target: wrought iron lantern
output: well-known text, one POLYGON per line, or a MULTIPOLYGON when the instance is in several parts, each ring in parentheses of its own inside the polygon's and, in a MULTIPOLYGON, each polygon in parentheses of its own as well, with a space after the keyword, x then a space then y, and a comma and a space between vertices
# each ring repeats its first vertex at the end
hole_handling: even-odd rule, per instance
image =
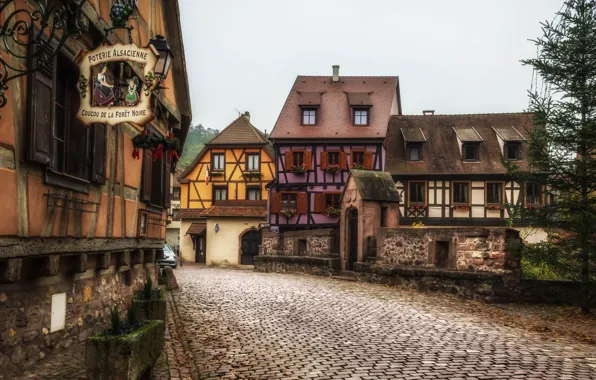
POLYGON ((155 67, 155 78, 156 76, 158 87, 162 84, 167 76, 171 67, 172 61, 174 57, 171 49, 167 41, 164 36, 157 35, 155 39, 151 39, 150 42, 159 53, 159 58, 157 63, 155 67))

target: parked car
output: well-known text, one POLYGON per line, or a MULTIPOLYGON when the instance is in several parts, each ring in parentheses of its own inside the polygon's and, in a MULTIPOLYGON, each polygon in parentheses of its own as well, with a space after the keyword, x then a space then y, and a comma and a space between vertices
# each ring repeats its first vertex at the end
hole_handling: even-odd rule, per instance
POLYGON ((163 267, 167 267, 176 268, 177 266, 177 256, 175 253, 169 246, 165 245, 163 249, 164 257, 161 259, 157 260, 157 262, 158 266, 163 267))

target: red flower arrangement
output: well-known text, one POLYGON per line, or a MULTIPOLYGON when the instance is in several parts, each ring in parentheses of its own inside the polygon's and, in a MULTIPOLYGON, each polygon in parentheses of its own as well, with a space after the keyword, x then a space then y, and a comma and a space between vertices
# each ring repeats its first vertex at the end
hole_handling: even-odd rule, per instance
POLYGON ((453 208, 451 209, 458 211, 469 211, 470 207, 467 205, 455 205, 451 207, 453 208))
POLYGON ((330 206, 325 209, 325 215, 330 216, 340 216, 341 214, 341 210, 336 208, 332 206, 330 206))
POLYGON ((306 164, 301 164, 292 166, 290 170, 295 174, 304 174, 306 171, 306 164))
POLYGON ((486 209, 492 211, 498 211, 502 209, 502 206, 500 205, 486 205, 486 209))
POLYGON ((537 204, 533 204, 531 205, 526 205, 526 209, 531 210, 536 210, 540 208, 542 206, 537 204))
POLYGON ((415 204, 413 205, 409 205, 408 209, 411 210, 425 210, 427 209, 427 205, 415 204))
POLYGON ((363 170, 367 168, 363 165, 358 163, 353 163, 351 167, 354 169, 363 170))
POLYGON ((334 174, 340 172, 341 168, 339 164, 327 164, 324 168, 325 172, 332 174, 334 174))
POLYGON ((287 218, 289 219, 297 213, 297 210, 295 209, 283 209, 279 212, 287 218))

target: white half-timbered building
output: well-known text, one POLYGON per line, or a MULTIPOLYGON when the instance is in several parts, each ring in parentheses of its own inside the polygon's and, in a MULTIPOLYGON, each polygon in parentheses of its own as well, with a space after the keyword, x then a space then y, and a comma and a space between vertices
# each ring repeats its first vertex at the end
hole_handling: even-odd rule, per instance
MULTIPOLYGON (((515 161, 521 168, 527 168, 525 140, 529 128, 533 127, 533 116, 526 113, 455 115, 435 115, 431 111, 419 116, 391 116, 385 146, 387 153, 385 170, 392 174, 402 199, 400 225, 407 225, 418 221, 429 226, 501 226, 509 216, 507 204, 521 204, 525 207, 541 207, 546 200, 539 184, 513 182, 506 174, 502 159, 515 161)), ((539 241, 545 238, 545 233, 541 230, 525 228, 522 221, 514 221, 515 226, 524 230, 526 241, 539 241)))

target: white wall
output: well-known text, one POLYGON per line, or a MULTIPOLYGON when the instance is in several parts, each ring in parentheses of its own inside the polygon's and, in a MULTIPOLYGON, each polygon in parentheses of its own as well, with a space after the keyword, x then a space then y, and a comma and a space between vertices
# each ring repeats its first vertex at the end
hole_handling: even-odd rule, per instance
POLYGON ((239 265, 239 237, 244 231, 253 227, 257 228, 263 220, 256 218, 208 218, 207 223, 207 251, 206 260, 208 265, 239 265), (219 231, 215 233, 215 224, 219 224, 219 231))
POLYGON ((195 262, 195 253, 190 235, 184 235, 192 223, 192 220, 182 220, 181 225, 179 232, 180 236, 181 256, 184 261, 195 262))

